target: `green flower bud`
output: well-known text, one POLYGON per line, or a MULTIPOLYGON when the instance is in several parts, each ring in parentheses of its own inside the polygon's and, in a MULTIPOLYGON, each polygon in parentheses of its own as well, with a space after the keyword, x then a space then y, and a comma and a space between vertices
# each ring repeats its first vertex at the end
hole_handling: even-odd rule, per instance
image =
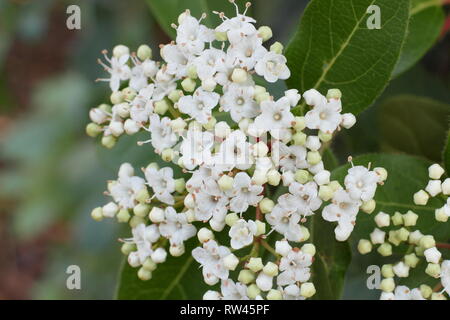
POLYGON ((332 189, 335 192, 340 189, 342 188, 342 187, 338 181, 336 180, 332 181, 329 184, 329 185, 332 189))
POLYGON ((431 296, 431 300, 447 300, 447 299, 444 294, 436 292, 433 292, 431 296))
POLYGON ((127 54, 131 53, 130 52, 128 47, 124 45, 116 45, 113 49, 113 56, 117 58, 119 58, 124 55, 127 54))
POLYGON ((415 268, 419 262, 420 260, 416 255, 415 253, 410 253, 412 254, 405 255, 405 264, 412 268, 415 268))
POLYGON ((429 263, 426 268, 425 272, 432 277, 437 279, 438 278, 439 278, 441 273, 441 269, 439 264, 429 263))
POLYGON ((391 218, 392 221, 394 226, 398 226, 403 224, 403 217, 401 213, 399 212, 395 212, 395 213, 391 218))
POLYGON ((365 239, 360 239, 357 247, 359 252, 363 255, 364 255, 371 252, 372 250, 372 245, 370 241, 365 239))
POLYGON ((374 211, 376 207, 376 203, 375 200, 371 199, 371 200, 364 202, 363 203, 361 207, 361 210, 366 213, 369 214, 370 214, 374 211))
POLYGON ((384 278, 392 278, 396 275, 394 273, 392 264, 386 264, 382 266, 381 273, 384 278))
POLYGON ((224 42, 228 40, 228 37, 226 32, 220 32, 216 31, 215 34, 215 38, 217 41, 224 42))
POLYGON ((409 226, 415 226, 417 222, 419 216, 413 212, 412 211, 408 211, 407 213, 403 215, 403 219, 404 225, 408 227, 409 226))
POLYGON ((416 205, 426 205, 429 199, 429 195, 423 190, 421 190, 416 193, 415 193, 413 198, 416 205))
POLYGON ((141 203, 146 203, 147 201, 150 197, 148 190, 145 188, 138 192, 136 196, 136 200, 141 203))
POLYGON ((431 235, 427 235, 425 236, 424 236, 420 239, 419 244, 422 247, 426 249, 428 249, 436 246, 436 243, 434 237, 431 235))
POLYGON ((231 214, 227 214, 225 218, 225 222, 228 226, 232 227, 240 218, 239 217, 236 213, 229 213, 231 214))
POLYGON ((191 64, 187 68, 187 75, 189 78, 194 80, 198 78, 197 68, 196 66, 191 64))
POLYGON ((143 218, 147 216, 150 211, 151 208, 150 205, 143 203, 138 203, 133 209, 134 214, 139 217, 143 218))
POLYGON ((257 272, 263 269, 264 265, 263 266, 262 259, 260 258, 252 257, 247 264, 246 267, 252 271, 256 273, 257 272))
POLYGON ((152 49, 147 45, 140 45, 137 51, 137 56, 140 60, 145 61, 143 60, 151 59, 152 55, 152 49))
POLYGON ((247 71, 241 68, 235 68, 232 73, 231 78, 233 82, 238 83, 243 83, 247 81, 248 75, 247 71))
POLYGON ((308 182, 310 177, 310 173, 306 170, 301 169, 296 171, 294 177, 296 181, 302 184, 304 184, 308 182))
POLYGON ((86 131, 87 135, 94 138, 98 136, 102 131, 102 127, 94 123, 89 123, 86 127, 86 131))
POLYGON ((133 100, 136 97, 137 93, 135 90, 129 87, 125 88, 122 91, 124 99, 124 100, 129 101, 133 100))
POLYGON ((131 228, 135 228, 136 227, 140 224, 145 223, 145 219, 141 217, 134 215, 136 216, 133 216, 130 220, 129 224, 131 228))
POLYGON ((410 232, 405 228, 403 227, 397 231, 397 238, 401 241, 403 242, 408 240, 410 232))
POLYGON ((171 106, 169 101, 165 99, 159 101, 154 103, 154 112, 158 114, 163 115, 166 113, 170 106, 171 106))
POLYGON ((419 288, 422 295, 425 299, 427 299, 432 295, 433 291, 433 290, 430 286, 423 284, 419 286, 419 288))
POLYGON ((222 175, 222 176, 218 181, 219 188, 223 191, 227 191, 232 189, 234 181, 235 180, 231 177, 227 175, 222 175))
POLYGON ((91 213, 92 220, 99 221, 103 220, 104 216, 103 218, 102 208, 100 207, 96 207, 98 208, 93 209, 91 213))
POLYGON ((399 240, 398 230, 392 230, 388 232, 390 233, 389 234, 388 241, 396 246, 399 246, 401 242, 400 238, 399 240))
POLYGON ((328 201, 333 198, 334 193, 333 189, 329 186, 325 185, 323 185, 319 187, 319 197, 324 201, 328 201))
POLYGON ((268 262, 263 268, 262 272, 269 276, 274 277, 278 275, 278 267, 275 263, 271 262, 268 262))
POLYGON ((128 223, 131 217, 131 216, 128 210, 126 209, 120 209, 116 217, 119 223, 128 223))
POLYGON ((269 170, 267 174, 267 178, 268 184, 273 185, 271 186, 276 186, 280 184, 281 179, 281 175, 277 170, 273 169, 271 170, 269 170))
POLYGON ((148 270, 144 269, 146 268, 141 267, 138 271, 138 278, 143 281, 147 281, 151 279, 152 277, 152 272, 148 270))
POLYGON ((124 96, 122 92, 120 91, 116 91, 112 93, 110 97, 110 100, 113 105, 119 104, 124 102, 124 96))
POLYGON ((250 299, 255 299, 259 294, 260 296, 261 291, 256 284, 251 284, 251 285, 247 287, 247 294, 250 299))
POLYGON ((185 191, 185 187, 186 183, 184 178, 180 178, 175 180, 175 191, 179 193, 183 193, 185 191))
POLYGON ((342 95, 341 91, 338 89, 329 89, 327 93, 327 99, 341 99, 342 95))
POLYGON ((449 218, 445 212, 443 208, 440 208, 435 210, 435 219, 440 222, 447 222, 449 218))
POLYGON ((189 92, 193 92, 195 90, 196 86, 196 81, 190 78, 185 78, 181 83, 181 85, 184 91, 189 92))
POLYGON ((263 222, 257 220, 256 223, 257 227, 257 231, 255 235, 255 236, 259 236, 265 234, 266 232, 266 224, 263 222))
POLYGON ((320 153, 317 151, 309 151, 307 154, 307 160, 309 164, 314 165, 318 164, 322 159, 320 153))
POLYGON ((299 242, 303 242, 308 240, 310 238, 310 234, 309 229, 304 226, 300 226, 302 236, 299 240, 299 242))
POLYGON ((162 151, 161 156, 162 160, 166 162, 169 162, 173 160, 175 156, 175 152, 174 151, 172 148, 167 148, 162 151))
POLYGON ((333 136, 331 133, 325 133, 321 131, 319 131, 318 135, 319 139, 323 142, 327 142, 331 141, 331 140, 333 136))
POLYGON ((121 251, 124 255, 128 255, 132 252, 136 250, 136 245, 133 243, 123 243, 121 247, 121 251))
POLYGON ((115 145, 117 140, 114 136, 110 135, 106 136, 103 136, 101 140, 101 144, 105 147, 109 149, 112 149, 115 145))
POLYGON ((282 300, 282 294, 279 290, 271 289, 266 296, 267 300, 282 300))
POLYGON ((315 244, 308 243, 306 244, 305 244, 301 247, 301 251, 305 253, 310 254, 312 256, 314 256, 316 253, 316 249, 314 245, 315 244))
POLYGON ((316 292, 316 290, 314 284, 310 282, 306 282, 302 284, 300 288, 300 293, 303 297, 308 298, 312 297, 316 292))
POLYGON ((267 92, 263 92, 265 93, 261 93, 257 95, 255 95, 255 101, 259 104, 260 104, 264 101, 270 100, 271 97, 269 93, 267 92))
POLYGON ((384 256, 388 256, 392 255, 392 246, 388 243, 382 243, 377 250, 380 255, 384 256))
POLYGON ((264 198, 260 201, 259 206, 259 207, 261 211, 263 214, 270 213, 275 205, 274 201, 268 198, 264 198))
MULTIPOLYGON (((293 125, 294 130, 298 132, 303 131, 306 127, 305 119, 306 118, 297 116, 298 117, 295 117, 293 125)), ((306 138, 305 139, 306 141, 306 138)))
POLYGON ((270 47, 270 51, 275 53, 278 54, 282 54, 284 48, 282 44, 280 42, 277 42, 273 43, 270 47))
POLYGON ((395 283, 393 278, 386 278, 382 280, 380 284, 380 289, 385 292, 392 292, 395 288, 395 283))
POLYGON ((297 132, 292 136, 292 140, 295 145, 299 145, 301 146, 305 145, 307 137, 308 136, 304 133, 302 132, 297 132))
POLYGON ((152 272, 152 271, 156 270, 157 266, 155 262, 150 258, 147 258, 144 262, 143 266, 142 267, 147 270, 152 272))
POLYGON ((243 269, 245 270, 241 270, 238 276, 238 281, 246 285, 252 283, 255 279, 255 274, 250 270, 249 270, 243 269))
POLYGON ((169 100, 173 102, 173 103, 177 103, 182 96, 183 96, 183 92, 181 90, 177 89, 170 92, 168 96, 169 100))
POLYGON ((258 35, 262 38, 263 42, 265 42, 271 38, 272 38, 273 34, 271 28, 267 26, 261 26, 258 30, 258 35))

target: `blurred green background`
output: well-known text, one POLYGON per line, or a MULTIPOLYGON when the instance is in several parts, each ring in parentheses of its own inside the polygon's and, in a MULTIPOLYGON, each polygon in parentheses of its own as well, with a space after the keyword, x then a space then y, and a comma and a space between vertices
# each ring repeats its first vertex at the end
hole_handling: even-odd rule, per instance
MULTIPOLYGON (((124 44, 135 50, 143 42, 155 47, 170 40, 153 18, 146 1, 94 0, 75 1, 45 0, 26 1, 0 0, 0 299, 113 299, 121 255, 117 238, 124 233, 112 222, 97 223, 90 219, 90 209, 105 202, 106 198, 102 195, 107 179, 114 178, 121 162, 128 161, 136 165, 148 163, 149 149, 136 147, 136 138, 123 138, 112 151, 106 150, 85 135, 84 128, 88 121, 88 109, 108 100, 108 84, 93 82, 104 73, 96 62, 102 49, 110 49, 117 44, 124 44), (73 264, 80 266, 82 274, 82 290, 66 290, 66 268, 73 264), (81 7, 81 30, 67 30, 66 25, 66 7, 75 3, 81 7)), ((357 126, 338 137, 333 149, 343 162, 350 153, 354 156, 367 152, 395 150, 396 146, 388 145, 382 138, 384 127, 380 126, 380 112, 394 95, 405 94, 421 95, 445 103, 450 102, 450 37, 444 33, 435 46, 417 66, 393 81, 376 105, 360 115, 357 126)), ((271 25, 277 40, 287 43, 308 0, 287 0, 277 1, 255 0, 252 13, 261 25, 271 25)), ((367 276, 357 269, 357 259, 348 274, 345 298, 368 298, 376 294, 364 288, 367 276)), ((430 158, 441 156, 430 152, 430 158)), ((395 130, 397 125, 393 123, 389 129, 395 130)))

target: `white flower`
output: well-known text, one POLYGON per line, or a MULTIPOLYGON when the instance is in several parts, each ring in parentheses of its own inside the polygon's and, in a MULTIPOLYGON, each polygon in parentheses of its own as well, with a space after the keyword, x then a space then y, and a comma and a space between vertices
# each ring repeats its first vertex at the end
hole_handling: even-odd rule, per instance
POLYGON ((205 163, 209 163, 211 159, 211 150, 214 141, 214 137, 212 133, 208 132, 202 132, 200 129, 192 128, 187 131, 187 135, 185 139, 184 139, 180 148, 180 151, 182 155, 181 159, 183 166, 189 170, 193 169, 198 165, 205 163))
POLYGON ((212 109, 218 104, 219 100, 219 94, 212 92, 208 92, 201 88, 198 88, 192 96, 184 96, 179 100, 178 105, 180 111, 191 116, 193 118, 198 122, 202 124, 206 124, 211 117, 212 109))
POLYGON ((145 76, 149 78, 154 78, 159 70, 158 68, 158 64, 154 61, 150 59, 145 59, 147 60, 143 61, 141 65, 142 65, 143 71, 145 76))
POLYGON ((344 190, 340 189, 335 192, 332 203, 328 205, 323 209, 322 214, 323 218, 327 221, 334 222, 338 222, 338 225, 335 230, 336 239, 340 241, 345 241, 350 235, 353 230, 354 226, 361 202, 361 201, 352 199, 348 193, 344 190))
POLYGON ((210 48, 203 51, 200 56, 199 56, 193 61, 193 65, 197 68, 196 69, 198 76, 201 80, 206 80, 211 78, 215 76, 218 71, 224 72, 226 68, 225 65, 226 54, 222 51, 214 48, 210 48))
POLYGON ((286 91, 285 90, 285 95, 288 99, 290 103, 290 106, 293 107, 297 106, 298 103, 301 98, 301 95, 299 94, 297 89, 291 89, 286 91))
POLYGON ((424 251, 424 254, 426 258, 427 262, 431 263, 438 264, 442 256, 441 252, 435 247, 431 247, 424 251))
POLYGON ((259 113, 259 108, 256 102, 253 98, 254 94, 254 87, 250 86, 242 86, 235 84, 231 84, 224 93, 220 101, 220 104, 224 111, 230 112, 231 118, 237 123, 243 118, 252 118, 256 117, 259 113))
POLYGON ((266 100, 261 103, 261 114, 256 118, 254 123, 257 128, 266 132, 270 130, 271 135, 278 139, 282 130, 291 127, 294 117, 290 110, 290 105, 289 101, 285 96, 276 101, 266 100))
POLYGON ((318 185, 314 182, 309 182, 303 185, 299 183, 295 182, 289 186, 289 192, 295 196, 295 200, 297 205, 297 212, 303 216, 309 216, 313 214, 316 210, 320 208, 322 201, 318 196, 318 185))
POLYGON ((196 228, 191 224, 189 224, 185 213, 177 213, 173 207, 167 207, 165 210, 165 219, 159 226, 159 228, 161 235, 169 239, 172 246, 173 245, 182 245, 184 241, 188 240, 196 235, 196 228))
POLYGON ((109 190, 115 202, 124 208, 130 209, 134 207, 136 203, 135 197, 137 196, 137 193, 145 189, 145 180, 139 177, 133 176, 134 171, 130 164, 126 163, 121 165, 119 172, 118 180, 112 183, 109 190))
POLYGON ((394 292, 394 299, 392 300, 424 300, 424 299, 419 289, 416 288, 411 290, 408 287, 404 286, 397 286, 394 292))
POLYGON ((283 290, 283 299, 286 300, 305 300, 305 299, 300 293, 300 289, 297 285, 293 284, 292 284, 288 286, 286 286, 283 290))
POLYGON ((272 145, 272 158, 274 162, 279 164, 282 168, 282 171, 290 171, 294 172, 298 169, 305 169, 309 167, 307 160, 307 151, 305 147, 296 145, 286 146, 285 144, 278 142, 274 142, 272 145))
POLYGON ((237 44, 242 41, 246 39, 246 37, 256 34, 257 30, 252 23, 257 22, 252 18, 241 14, 237 14, 237 16, 229 19, 225 19, 215 30, 221 33, 227 33, 228 40, 233 44, 237 44))
POLYGON ((173 146, 177 143, 178 139, 176 135, 172 130, 170 125, 171 121, 167 116, 161 119, 158 115, 154 114, 150 118, 150 123, 149 130, 151 133, 151 141, 152 145, 155 149, 155 152, 158 153, 162 152, 164 149, 169 148, 173 146))
POLYGON ((291 198, 291 201, 293 201, 293 195, 286 194, 278 198, 279 203, 273 208, 270 214, 265 215, 266 219, 272 227, 276 231, 284 236, 287 240, 292 241, 298 241, 302 238, 303 234, 301 228, 299 224, 301 218, 299 214, 295 212, 295 208, 291 208, 294 210, 287 209, 280 204, 283 198, 291 198))
POLYGON ((145 73, 143 66, 139 63, 134 66, 131 70, 131 74, 129 82, 129 87, 137 91, 141 90, 141 89, 146 87, 148 84, 148 79, 145 73))
POLYGON ((273 277, 261 272, 258 276, 256 280, 256 285, 257 285, 259 289, 266 292, 273 288, 273 277))
POLYGON ((377 173, 370 171, 366 168, 362 166, 356 166, 351 168, 350 168, 344 182, 350 196, 354 199, 365 201, 369 201, 374 197, 377 186, 378 178, 377 173))
POLYGON ((214 162, 216 165, 223 166, 225 170, 229 171, 236 167, 241 170, 246 170, 250 168, 253 163, 253 159, 250 148, 252 146, 247 142, 247 138, 243 132, 239 130, 235 130, 224 140, 220 146, 219 151, 214 158, 214 162))
POLYGON ((220 220, 224 219, 227 212, 227 206, 229 201, 227 196, 219 189, 217 182, 213 179, 206 179, 201 188, 200 192, 193 194, 196 202, 195 212, 195 216, 197 220, 202 221, 208 221, 211 217, 215 217, 220 220))
POLYGON ((240 249, 251 244, 255 235, 257 231, 257 227, 255 222, 251 220, 247 221, 240 219, 230 228, 229 235, 231 239, 230 244, 233 249, 240 249))
POLYGON ((283 55, 272 52, 267 52, 262 59, 258 61, 255 67, 255 70, 258 75, 263 76, 266 81, 272 83, 276 82, 279 79, 284 80, 289 78, 291 74, 286 64, 287 60, 283 55))
POLYGON ((242 213, 246 211, 250 205, 256 206, 263 197, 261 194, 263 191, 263 187, 259 185, 252 184, 251 179, 246 172, 238 172, 234 178, 233 189, 229 192, 229 196, 232 197, 230 204, 230 210, 237 213, 242 213))
POLYGON ((450 260, 446 260, 442 262, 441 267, 441 273, 440 275, 441 283, 445 291, 450 295, 450 260))
POLYGON ((238 282, 236 284, 233 280, 229 279, 225 279, 227 280, 222 280, 221 285, 221 292, 223 297, 221 298, 224 300, 249 300, 248 296, 247 295, 247 286, 238 282))
POLYGON ((193 258, 203 267, 202 272, 205 279, 216 277, 217 281, 216 282, 220 279, 224 280, 228 279, 229 274, 229 270, 226 269, 224 265, 223 259, 230 254, 230 250, 224 246, 219 246, 215 240, 209 240, 203 244, 203 248, 198 247, 193 250, 192 253, 193 258))
POLYGON ((133 100, 131 103, 130 112, 130 118, 135 121, 139 123, 145 123, 149 121, 150 117, 154 110, 152 97, 155 89, 155 84, 150 84, 144 88, 140 89, 137 96, 133 100))
POLYGON ((127 63, 129 59, 129 54, 123 54, 118 58, 113 56, 110 60, 105 54, 104 56, 106 61, 110 63, 109 67, 100 60, 97 61, 104 67, 106 71, 110 73, 111 77, 108 79, 100 79, 100 81, 109 81, 110 87, 113 92, 118 91, 120 87, 120 82, 128 80, 130 78, 131 72, 130 68, 127 63))
POLYGON ((173 75, 178 78, 185 77, 187 73, 187 67, 190 62, 190 58, 180 50, 180 47, 174 44, 169 44, 162 47, 161 51, 161 55, 163 59, 167 62, 167 73, 173 75))
MULTIPOLYGON (((305 121, 306 125, 309 129, 318 129, 325 133, 333 133, 338 127, 341 122, 342 118, 340 113, 342 109, 341 102, 340 100, 332 99, 329 102, 325 97, 321 96, 319 98, 315 97, 311 99, 310 103, 314 103, 314 108, 306 113, 305 117, 305 121)), ((308 91, 303 94, 305 100, 308 96, 309 98, 308 91)))
POLYGON ((245 41, 242 41, 236 44, 231 46, 227 53, 228 57, 231 59, 234 66, 237 66, 251 70, 259 60, 263 58, 267 52, 267 49, 262 46, 262 39, 255 34, 250 36, 246 37, 245 41))
POLYGON ((156 225, 144 226, 146 225, 142 223, 133 228, 132 231, 133 237, 129 239, 125 239, 125 242, 130 242, 135 244, 137 249, 137 256, 138 254, 140 264, 143 264, 147 257, 149 257, 153 252, 152 247, 152 243, 156 242, 159 238, 160 234, 156 225))
POLYGON ((213 31, 209 29, 203 25, 201 25, 197 19, 191 16, 187 15, 180 24, 177 29, 176 43, 179 45, 180 49, 190 54, 198 54, 203 51, 205 46, 205 42, 211 42, 214 40, 214 36, 213 31))
POLYGON ((409 273, 410 267, 407 265, 402 261, 399 262, 393 266, 393 271, 398 277, 405 278, 409 276, 409 273))
POLYGON ((148 184, 153 190, 157 199, 160 201, 170 205, 174 205, 174 200, 172 194, 175 190, 175 182, 173 178, 173 170, 169 167, 165 167, 158 170, 152 167, 150 167, 145 169, 145 176, 148 184))
POLYGON ((294 249, 289 252, 287 256, 281 258, 279 268, 280 271, 282 271, 277 278, 277 284, 282 286, 287 285, 293 284, 297 282, 305 282, 309 280, 310 276, 310 267, 312 263, 312 256, 297 249, 294 249))

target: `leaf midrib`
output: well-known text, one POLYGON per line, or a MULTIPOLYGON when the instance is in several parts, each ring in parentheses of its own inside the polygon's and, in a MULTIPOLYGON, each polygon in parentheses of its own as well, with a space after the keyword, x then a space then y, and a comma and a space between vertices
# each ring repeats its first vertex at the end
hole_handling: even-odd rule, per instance
POLYGON ((186 261, 184 265, 180 270, 180 271, 176 277, 174 278, 161 295, 160 300, 165 300, 173 290, 177 284, 179 284, 180 279, 182 278, 189 268, 193 261, 194 260, 192 256, 190 256, 186 261))

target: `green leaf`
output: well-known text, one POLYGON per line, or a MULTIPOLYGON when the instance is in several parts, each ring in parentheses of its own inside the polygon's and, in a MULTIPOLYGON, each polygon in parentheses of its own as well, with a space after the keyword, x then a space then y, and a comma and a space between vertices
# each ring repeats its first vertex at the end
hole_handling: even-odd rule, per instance
MULTIPOLYGON (((375 212, 371 215, 360 212, 358 215, 357 223, 352 236, 356 241, 362 238, 367 238, 376 226, 373 219, 375 214, 380 211, 392 214, 397 211, 401 213, 406 213, 409 209, 419 215, 418 223, 416 228, 425 234, 433 234, 439 240, 445 240, 449 237, 450 231, 450 224, 437 222, 434 217, 434 213, 435 209, 443 206, 444 202, 441 198, 432 198, 426 206, 419 206, 414 204, 413 199, 413 194, 424 188, 427 184, 429 179, 428 174, 428 168, 433 162, 420 158, 406 155, 394 154, 371 154, 358 157, 353 160, 354 165, 360 165, 367 166, 370 162, 372 167, 384 167, 388 172, 388 178, 384 185, 377 188, 375 198, 377 205, 375 212)), ((348 164, 337 169, 332 172, 332 178, 338 180, 342 183, 350 166, 348 164)))
POLYGON ((431 47, 437 39, 440 33, 445 17, 442 7, 442 0, 412 0, 411 3, 410 20, 408 28, 408 34, 405 41, 400 58, 393 72, 393 77, 395 77, 402 73, 414 65, 431 47))
POLYGON ((311 240, 314 244, 317 250, 312 268, 312 280, 316 288, 316 294, 313 299, 322 300, 338 300, 342 295, 346 271, 351 261, 351 252, 348 242, 337 242, 334 235, 334 225, 323 220, 320 214, 316 214, 312 219, 310 224, 311 240))
POLYGON ((298 89, 302 92, 309 89, 314 88, 324 93, 331 88, 338 88, 343 92, 344 111, 358 113, 371 105, 384 89, 389 81, 393 70, 398 60, 405 37, 409 18, 409 0, 360 0, 356 1, 340 0, 312 0, 309 4, 304 13, 298 30, 287 48, 286 54, 292 75, 287 82, 289 87, 298 89), (370 5, 378 5, 381 10, 381 29, 368 30, 366 23, 370 15, 365 13, 370 5))
POLYGON ((442 147, 445 142, 450 115, 450 105, 426 98, 409 95, 400 95, 387 99, 380 107, 379 118, 381 138, 381 147, 383 151, 403 152, 413 155, 418 155, 423 156, 433 161, 437 162, 441 162, 442 147))
POLYGON ((450 131, 447 135, 447 136, 443 153, 443 160, 445 169, 447 173, 447 175, 450 171, 450 131))
MULTIPOLYGON (((188 2, 183 0, 146 0, 155 18, 162 29, 173 39, 176 37, 176 32, 170 25, 174 23, 178 24, 177 20, 179 15, 189 8, 192 16, 199 18, 204 12, 208 15, 203 21, 204 24, 210 27, 220 22, 220 19, 212 13, 212 11, 225 12, 226 15, 234 17, 235 7, 227 1, 219 0, 192 0, 188 2)), ((244 10, 242 4, 240 10, 244 10)))
POLYGON ((193 258, 190 253, 194 246, 195 238, 186 244, 186 253, 180 257, 176 257, 168 256, 167 261, 159 266, 153 273, 151 281, 141 281, 137 276, 137 269, 130 267, 128 263, 124 262, 120 275, 117 293, 117 298, 127 300, 162 300, 167 299, 171 300, 186 299, 194 300, 201 299, 204 293, 211 288, 205 284, 203 278, 201 270, 193 258))

